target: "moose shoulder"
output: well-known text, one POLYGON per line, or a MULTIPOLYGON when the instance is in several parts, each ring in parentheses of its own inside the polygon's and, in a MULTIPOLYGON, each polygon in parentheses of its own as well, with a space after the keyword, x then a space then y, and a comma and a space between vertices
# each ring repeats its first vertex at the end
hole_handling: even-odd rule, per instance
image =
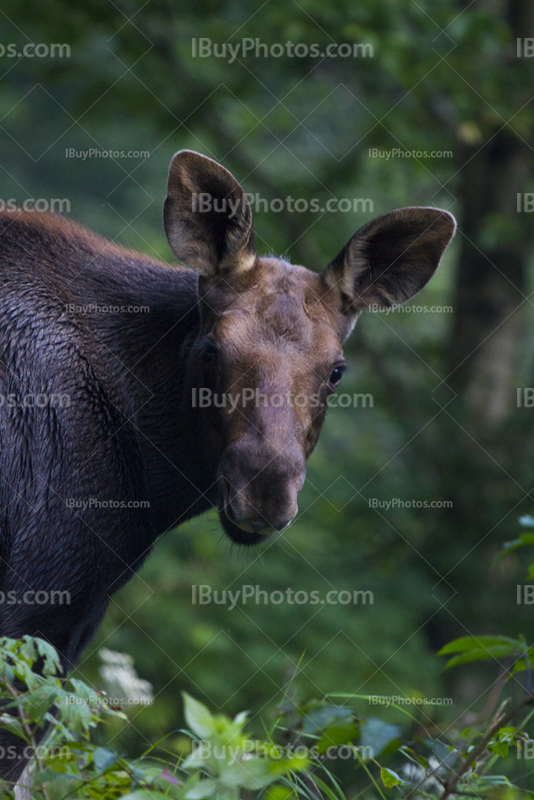
MULTIPOLYGON (((54 215, 15 211, 0 215, 1 476, 1 634, 17 638, 27 634, 45 637, 58 649, 68 669, 94 631, 113 592, 132 576, 162 532, 216 505, 225 532, 235 542, 254 545, 274 530, 282 530, 295 517, 307 459, 316 444, 327 405, 344 371, 342 345, 362 310, 405 303, 430 280, 455 229, 453 217, 435 208, 403 208, 364 224, 322 273, 256 254, 250 206, 240 185, 226 169, 202 155, 182 150, 172 160, 164 211, 165 230, 172 250, 185 267, 170 266, 106 242, 83 227, 54 215), (274 394, 287 399, 283 405, 268 402, 274 394), (292 404, 296 394, 309 400, 292 404)), ((0 762, 0 774, 5 776, 14 765, 0 762)))

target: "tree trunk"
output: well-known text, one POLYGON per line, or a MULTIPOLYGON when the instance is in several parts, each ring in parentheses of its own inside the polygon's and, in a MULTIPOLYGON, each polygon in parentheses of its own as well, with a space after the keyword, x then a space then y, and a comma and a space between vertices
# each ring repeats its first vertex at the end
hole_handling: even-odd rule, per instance
MULTIPOLYGON (((459 192, 462 215, 459 228, 460 250, 454 302, 454 318, 450 344, 448 384, 458 392, 483 424, 487 426, 504 420, 515 403, 517 378, 523 333, 522 324, 527 302, 526 265, 529 253, 529 238, 517 210, 518 196, 525 192, 532 176, 532 151, 526 142, 503 122, 483 146, 466 148, 461 171, 459 192), (511 220, 509 228, 502 224, 507 217, 511 220)), ((534 4, 529 0, 511 0, 506 8, 507 20, 514 39, 534 36, 534 4)))

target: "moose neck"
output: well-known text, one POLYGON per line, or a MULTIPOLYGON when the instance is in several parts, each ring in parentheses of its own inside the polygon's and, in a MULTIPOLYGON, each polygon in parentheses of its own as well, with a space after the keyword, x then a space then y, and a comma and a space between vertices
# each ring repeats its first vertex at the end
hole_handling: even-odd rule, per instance
POLYGON ((149 500, 155 536, 208 509, 211 504, 206 496, 215 479, 216 464, 206 463, 195 436, 196 428, 191 406, 191 389, 185 383, 185 364, 189 347, 196 336, 199 322, 196 275, 191 271, 157 265, 154 270, 144 268, 133 282, 131 271, 126 281, 105 298, 111 304, 145 307, 145 312, 104 316, 97 320, 98 334, 105 345, 127 409, 127 415, 135 427, 144 469, 144 479, 140 487, 140 500, 149 500))

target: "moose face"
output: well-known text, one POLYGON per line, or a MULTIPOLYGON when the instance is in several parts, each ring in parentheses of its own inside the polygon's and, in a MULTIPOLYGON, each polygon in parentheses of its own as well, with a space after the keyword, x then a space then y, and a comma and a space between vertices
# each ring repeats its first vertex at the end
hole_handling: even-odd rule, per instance
POLYGON ((188 357, 188 383, 195 412, 202 415, 197 445, 209 463, 218 465, 212 498, 218 507, 223 528, 232 540, 245 544, 255 544, 271 532, 285 528, 297 514, 297 497, 306 476, 306 460, 316 444, 330 398, 340 383, 345 366, 342 346, 362 310, 390 307, 407 301, 429 281, 456 229, 453 216, 434 208, 407 208, 393 211, 364 225, 321 274, 279 259, 257 256, 254 245, 251 209, 243 189, 228 171, 210 159, 190 151, 180 151, 172 160, 164 211, 165 229, 175 256, 199 273, 200 326, 188 357))

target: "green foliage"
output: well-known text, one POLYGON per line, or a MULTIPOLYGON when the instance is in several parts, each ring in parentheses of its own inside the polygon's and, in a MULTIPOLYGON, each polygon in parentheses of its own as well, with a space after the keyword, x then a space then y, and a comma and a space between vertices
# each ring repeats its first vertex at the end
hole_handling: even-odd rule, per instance
POLYGON ((386 788, 391 788, 398 785, 402 787, 403 782, 397 773, 390 769, 382 767, 380 771, 380 776, 383 783, 386 788))
POLYGON ((204 705, 185 694, 185 718, 190 728, 202 742, 201 746, 195 749, 182 765, 185 770, 193 768, 203 771, 208 776, 188 791, 186 795, 186 800, 202 800, 209 797, 225 800, 238 800, 241 789, 259 790, 266 787, 289 772, 303 770, 309 763, 306 758, 286 757, 281 748, 265 743, 249 741, 242 731, 247 715, 243 713, 236 716, 232 722, 222 715, 213 717, 204 705), (253 755, 254 751, 262 755, 253 755), (253 751, 248 746, 253 745, 253 751))
MULTIPOLYGON (((132 761, 92 742, 90 733, 108 718, 126 721, 124 713, 108 704, 103 693, 97 693, 81 680, 62 679, 58 653, 42 639, 25 637, 22 641, 0 639, 0 701, 3 712, 0 717, 0 728, 16 735, 34 756, 32 763, 32 797, 36 800, 63 800, 67 798, 129 798, 135 800, 170 798, 177 800, 238 800, 242 789, 263 789, 291 773, 302 772, 309 764, 308 758, 288 756, 283 749, 273 744, 250 740, 243 731, 247 714, 239 714, 233 721, 222 715, 212 716, 206 707, 188 695, 184 695, 185 715, 195 746, 188 758, 162 765, 150 746, 143 759, 132 761)), ((0 790, 2 798, 13 798, 14 785, 6 785, 0 790)))
MULTIPOLYGON (((500 555, 502 557, 524 547, 528 547, 534 545, 534 533, 521 533, 518 538, 504 544, 503 548, 500 555)), ((520 524, 525 527, 530 528, 534 528, 534 516, 526 514, 519 519, 520 524)), ((528 568, 528 575, 529 579, 534 579, 534 563, 531 563, 528 568)))
POLYGON ((524 637, 515 639, 505 636, 497 636, 483 635, 476 637, 462 637, 448 644, 440 650, 439 655, 447 655, 451 653, 460 653, 447 662, 447 668, 468 662, 510 657, 514 659, 525 658, 530 649, 524 637))
MULTIPOLYGON (((534 743, 527 731, 533 710, 517 725, 511 723, 533 701, 529 695, 507 710, 504 702, 493 717, 463 730, 449 725, 449 746, 427 729, 428 716, 422 711, 409 712, 398 702, 388 703, 392 710, 403 715, 403 725, 359 713, 354 706, 386 699, 363 695, 339 695, 298 705, 286 695, 264 740, 253 740, 243 731, 249 715, 245 711, 230 719, 222 714, 213 715, 205 705, 184 692, 184 712, 189 753, 177 758, 163 741, 149 747, 142 758, 132 760, 94 742, 95 730, 105 722, 128 721, 125 713, 106 702, 105 695, 79 680, 62 678, 58 654, 45 641, 25 637, 23 641, 0 639, 0 701, 3 710, 0 727, 16 735, 33 755, 31 766, 32 797, 38 800, 105 798, 197 800, 245 800, 251 791, 264 800, 295 800, 308 797, 311 790, 333 800, 342 800, 353 795, 345 792, 335 775, 336 759, 350 757, 351 781, 385 799, 384 790, 403 798, 442 798, 458 791, 483 796, 497 787, 518 788, 508 776, 494 771, 499 761, 508 762, 512 754, 534 751, 534 743)), ((444 652, 476 653, 483 648, 508 646, 512 655, 516 646, 524 641, 498 637, 464 637, 443 648, 444 652)), ((15 786, 4 783, 0 797, 12 800, 15 786)))

